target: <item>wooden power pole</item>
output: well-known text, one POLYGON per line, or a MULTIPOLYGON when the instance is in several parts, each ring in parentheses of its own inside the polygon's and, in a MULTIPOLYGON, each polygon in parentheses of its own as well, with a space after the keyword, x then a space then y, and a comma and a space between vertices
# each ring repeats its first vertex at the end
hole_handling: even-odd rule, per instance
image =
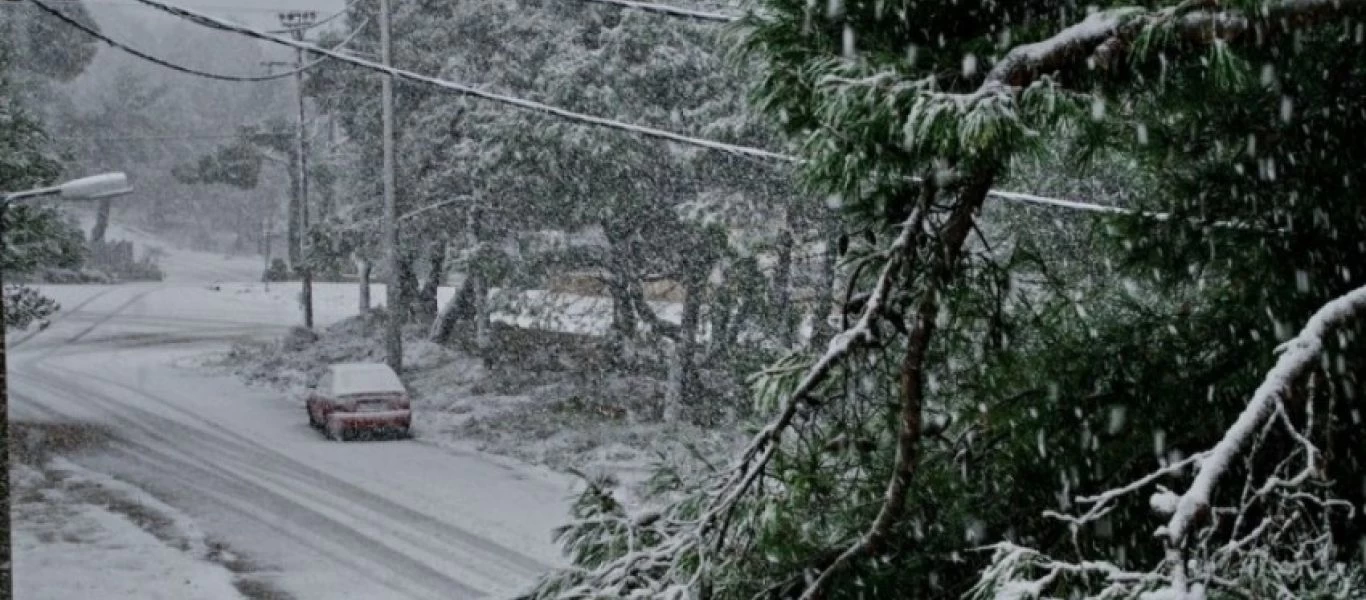
MULTIPOLYGON (((385 72, 382 81, 382 96, 381 100, 383 148, 383 234, 388 274, 386 289, 387 318, 384 338, 387 363, 397 373, 401 373, 403 364, 402 321, 401 317, 397 221, 395 190, 394 129, 392 76, 385 72)), ((386 66, 391 66, 390 0, 379 0, 379 19, 381 54, 381 62, 386 66)))
MULTIPOLYGON (((303 305, 305 327, 312 329, 314 322, 313 314, 312 277, 309 254, 308 149, 305 93, 303 76, 304 54, 302 49, 296 49, 296 71, 295 76, 298 101, 298 132, 296 144, 298 175, 300 255, 299 271, 302 277, 302 294, 301 301, 303 305)), ((285 11, 277 14, 281 23, 285 28, 290 30, 295 40, 303 42, 305 30, 316 22, 317 15, 316 11, 285 11)))

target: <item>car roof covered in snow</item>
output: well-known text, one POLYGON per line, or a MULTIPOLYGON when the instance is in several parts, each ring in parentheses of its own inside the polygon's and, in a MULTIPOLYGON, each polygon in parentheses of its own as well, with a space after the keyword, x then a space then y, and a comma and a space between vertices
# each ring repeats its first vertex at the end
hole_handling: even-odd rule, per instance
POLYGON ((330 370, 333 376, 332 393, 342 395, 370 393, 401 392, 406 391, 401 381, 388 365, 380 363, 343 363, 331 365, 330 370))

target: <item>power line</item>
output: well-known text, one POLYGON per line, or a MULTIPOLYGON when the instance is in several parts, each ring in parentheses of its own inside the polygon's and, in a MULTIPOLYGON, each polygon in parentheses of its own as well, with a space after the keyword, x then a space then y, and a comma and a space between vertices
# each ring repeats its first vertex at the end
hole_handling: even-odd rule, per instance
POLYGON ((728 23, 738 21, 739 17, 726 14, 694 10, 668 5, 627 0, 580 0, 585 2, 598 3, 669 16, 703 21, 728 23))
MULTIPOLYGON (((1100 213, 1123 215, 1134 215, 1134 211, 1124 208, 1048 197, 1025 193, 997 190, 991 190, 988 195, 1000 199, 1045 206, 1100 213)), ((1165 220, 1171 216, 1166 213, 1143 213, 1144 215, 1161 220, 1165 220)))
MULTIPOLYGON (((326 57, 318 59, 293 70, 276 74, 260 76, 242 76, 226 75, 202 71, 170 62, 141 51, 110 38, 92 27, 88 26, 39 0, 30 0, 36 7, 82 32, 126 53, 171 70, 199 77, 223 81, 242 82, 263 82, 291 77, 330 59, 326 57)), ((344 40, 341 45, 344 45, 352 40, 368 22, 367 20, 344 40)))
MULTIPOLYGON (((625 0, 579 0, 585 2, 596 3, 679 18, 726 23, 740 20, 739 16, 717 12, 702 11, 663 4, 625 0)), ((279 7, 275 8, 257 8, 226 5, 206 5, 200 4, 197 8, 243 13, 275 13, 292 10, 310 10, 306 8, 279 7)), ((146 6, 134 1, 106 0, 47 0, 51 4, 83 4, 106 7, 141 7, 146 6)), ((307 28, 316 28, 346 15, 360 0, 350 0, 345 8, 316 22, 307 28)), ((23 6, 21 2, 10 3, 0 2, 0 6, 23 6)), ((270 33, 288 33, 288 29, 266 31, 270 33)))
MULTIPOLYGON (((134 0, 140 3, 180 17, 208 28, 231 32, 289 47, 309 51, 373 71, 455 92, 565 119, 667 141, 739 155, 792 164, 803 164, 804 159, 763 149, 732 144, 690 136, 660 129, 577 112, 529 100, 479 89, 468 85, 427 76, 384 65, 343 53, 259 31, 198 12, 164 3, 159 0, 134 0)), ((1006 191, 991 190, 987 196, 999 199, 1100 213, 1136 215, 1159 219, 1170 218, 1166 213, 1139 212, 1107 206, 1006 191)))
POLYGON ((221 134, 198 134, 155 136, 109 136, 105 137, 61 136, 53 136, 45 139, 56 141, 107 142, 140 141, 180 141, 237 139, 243 136, 255 137, 259 136, 278 137, 292 137, 295 133, 273 132, 245 132, 247 133, 221 134))
POLYGON ((388 74, 393 77, 430 85, 447 90, 561 118, 692 146, 789 163, 798 162, 795 157, 761 149, 730 144, 681 134, 660 129, 577 112, 512 96, 482 90, 468 85, 427 76, 384 65, 306 43, 281 37, 225 21, 216 17, 163 3, 157 0, 135 0, 141 3, 181 17, 209 28, 237 33, 276 44, 317 53, 373 71, 388 74))
MULTIPOLYGON (((115 8, 130 7, 144 8, 145 6, 133 1, 103 0, 48 0, 48 4, 67 5, 86 5, 115 8)), ((287 7, 257 8, 228 5, 200 5, 201 8, 242 13, 275 13, 285 10, 308 10, 304 8, 291 9, 287 7)), ((7 7, 21 7, 27 5, 21 1, 0 1, 0 6, 7 7)))

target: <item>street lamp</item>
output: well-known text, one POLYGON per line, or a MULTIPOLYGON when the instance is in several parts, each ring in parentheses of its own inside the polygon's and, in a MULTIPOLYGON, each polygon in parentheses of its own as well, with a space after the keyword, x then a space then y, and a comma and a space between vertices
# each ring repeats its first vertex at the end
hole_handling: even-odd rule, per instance
MULTIPOLYGON (((121 172, 113 172, 73 180, 54 186, 9 193, 0 192, 0 233, 3 233, 3 218, 7 207, 14 202, 53 196, 72 200, 94 200, 127 194, 133 191, 125 174, 121 172)), ((6 521, 0 531, 0 596, 11 597, 13 585, 11 567, 12 563, 9 515, 10 502, 8 446, 9 442, 8 399, 6 377, 5 340, 0 336, 0 464, 4 465, 4 481, 0 489, 0 508, 6 521)), ((3 303, 3 273, 0 271, 0 335, 4 334, 5 313, 3 303)))
POLYGON ((133 191, 128 182, 126 174, 122 172, 111 172, 68 181, 59 185, 4 194, 3 199, 3 206, 8 206, 11 202, 39 197, 56 196, 72 199, 94 200, 127 194, 133 191))

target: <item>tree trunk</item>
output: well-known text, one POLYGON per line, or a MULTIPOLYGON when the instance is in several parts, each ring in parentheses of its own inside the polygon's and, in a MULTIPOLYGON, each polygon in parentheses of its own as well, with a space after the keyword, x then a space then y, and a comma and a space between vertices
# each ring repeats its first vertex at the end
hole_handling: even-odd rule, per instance
POLYGON ((292 270, 296 269, 300 263, 301 253, 300 201, 298 190, 298 179, 297 168, 291 168, 289 177, 290 183, 290 191, 288 197, 288 209, 286 213, 286 231, 287 259, 292 270))
POLYGON ((402 254, 398 262, 398 306, 391 308, 403 323, 413 322, 416 315, 415 306, 418 298, 419 284, 417 276, 413 266, 414 258, 408 254, 402 254))
POLYGON ((471 288, 475 312, 475 346, 480 355, 487 359, 487 352, 492 345, 491 336, 491 317, 488 296, 488 287, 483 275, 471 276, 472 281, 471 288))
POLYGON ((472 277, 466 276, 462 282, 456 294, 441 310, 432 325, 429 335, 429 340, 435 343, 443 344, 449 341, 457 323, 463 321, 469 321, 475 319, 477 315, 477 308, 475 304, 475 292, 473 288, 474 282, 472 277))
POLYGON ((90 238, 91 246, 96 246, 103 243, 105 239, 110 217, 112 207, 110 197, 99 200, 95 223, 92 229, 90 238))
MULTIPOLYGON (((12 505, 11 490, 8 481, 10 465, 9 455, 11 428, 8 410, 7 359, 4 350, 4 340, 0 338, 0 424, 0 458, 7 467, 5 484, 0 489, 0 510, 4 510, 8 519, 12 505)), ((0 597, 13 598, 12 563, 12 543, 11 528, 7 522, 5 527, 0 527, 0 553, 4 553, 0 558, 0 597)), ((3 295, 5 287, 4 273, 0 270, 0 335, 7 333, 7 326, 3 295)), ((0 203, 0 237, 5 230, 6 203, 0 203)))
POLYGON ((486 265, 480 264, 481 258, 485 256, 487 251, 483 245, 483 236, 482 207, 477 204, 472 204, 466 214, 466 245, 473 254, 472 261, 467 267, 466 281, 451 310, 455 313, 451 318, 458 318, 463 314, 470 314, 471 307, 474 324, 474 344, 477 352, 488 366, 489 363, 488 350, 492 346, 491 333, 491 317, 489 307, 489 282, 486 273, 486 265))
MULTIPOLYGON (((916 245, 911 243, 901 250, 907 255, 902 275, 909 281, 918 266, 927 274, 927 287, 921 293, 914 311, 900 369, 898 432, 892 470, 879 512, 862 536, 810 582, 800 600, 813 600, 824 597, 823 593, 834 574, 844 569, 855 557, 879 554, 904 514, 911 484, 918 469, 927 373, 926 363, 935 331, 940 297, 959 273, 958 261, 975 219, 994 179, 994 171, 977 176, 961 191, 943 225, 938 229, 939 237, 928 241, 933 245, 929 265, 917 265, 916 245)), ((926 187, 922 210, 927 210, 937 191, 932 187, 926 187)))
POLYGON ((734 311, 735 297, 731 288, 732 274, 729 267, 722 271, 722 280, 716 288, 712 300, 708 305, 708 313, 711 335, 708 344, 708 361, 723 357, 726 347, 723 341, 729 328, 734 311))
POLYGON ((777 326, 780 345, 786 350, 794 345, 797 324, 791 310, 791 277, 793 261, 793 239, 791 210, 780 234, 778 242, 778 258, 770 295, 770 310, 772 310, 772 322, 777 326))
POLYGON ((614 268, 610 272, 606 282, 613 306, 612 332, 615 338, 628 338, 633 335, 637 327, 637 321, 631 295, 625 274, 614 268))
POLYGON ((825 242, 825 250, 822 256, 819 282, 820 286, 815 299, 815 310, 811 342, 813 348, 823 348, 835 334, 834 328, 830 323, 830 316, 836 309, 840 302, 836 288, 838 240, 840 233, 840 222, 837 214, 831 213, 822 216, 822 237, 825 242))
POLYGON ((661 417, 665 423, 674 424, 680 421, 681 417, 684 394, 684 383, 685 377, 683 365, 684 345, 677 340, 671 340, 666 338, 663 342, 667 363, 666 388, 661 417))
POLYGON ((363 315, 370 311, 371 303, 370 291, 371 281, 371 270, 372 266, 371 262, 367 259, 362 258, 357 261, 359 276, 358 299, 359 297, 359 312, 363 315))
POLYGON ((683 406, 691 398, 696 378, 696 335, 700 319, 700 310, 703 288, 706 280, 705 274, 693 273, 685 274, 685 299, 677 338, 665 346, 672 350, 669 362, 664 413, 664 421, 672 423, 677 422, 683 406))
POLYGON ((631 284, 635 275, 631 267, 632 245, 629 240, 629 234, 624 236, 618 232, 614 232, 610 224, 603 223, 603 229, 608 241, 608 275, 606 283, 612 300, 613 312, 610 343, 613 361, 622 364, 629 364, 635 355, 633 343, 637 334, 638 322, 631 284))
POLYGON ((429 250, 428 257, 428 274, 417 295, 416 318, 420 323, 431 324, 436 320, 438 309, 438 291, 445 278, 445 262, 447 246, 446 242, 434 242, 429 250))

